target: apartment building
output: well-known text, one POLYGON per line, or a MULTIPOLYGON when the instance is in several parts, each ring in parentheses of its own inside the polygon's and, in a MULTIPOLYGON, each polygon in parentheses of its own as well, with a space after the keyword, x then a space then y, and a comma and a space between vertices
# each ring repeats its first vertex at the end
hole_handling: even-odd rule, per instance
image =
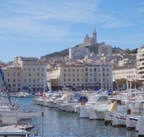
POLYGON ((103 55, 111 55, 112 53, 112 47, 108 45, 104 45, 106 44, 104 43, 98 47, 98 53, 100 56, 103 55))
POLYGON ((78 88, 83 86, 84 84, 85 78, 84 73, 84 69, 83 65, 79 64, 75 64, 71 65, 63 65, 59 67, 58 66, 59 76, 59 85, 65 87, 69 87, 76 88, 76 87, 78 88))
POLYGON ((4 68, 2 68, 5 78, 6 81, 9 89, 9 91, 19 91, 24 89, 28 91, 32 91, 41 90, 39 89, 43 90, 47 85, 47 72, 46 74, 47 69, 46 64, 40 61, 38 58, 34 57, 23 57, 19 56, 15 58, 12 66, 8 66, 4 68))
POLYGON ((88 87, 94 88, 98 89, 99 88, 107 90, 111 89, 112 90, 113 81, 112 80, 112 64, 110 63, 104 63, 100 62, 98 63, 94 63, 86 64, 85 67, 85 86, 88 87))
POLYGON ((142 45, 141 48, 140 47, 137 51, 137 71, 139 79, 142 80, 144 86, 144 45, 142 45))
POLYGON ((69 58, 72 59, 82 59, 87 55, 91 54, 90 53, 89 49, 84 47, 76 47, 72 48, 69 48, 69 58))
POLYGON ((118 79, 122 79, 122 78, 126 79, 130 81, 133 81, 138 79, 137 70, 135 65, 130 65, 132 66, 124 66, 118 67, 113 69, 113 81, 117 80, 118 79))
POLYGON ((72 89, 96 89, 100 88, 107 89, 112 89, 112 64, 108 63, 98 63, 92 64, 69 64, 61 65, 56 69, 54 69, 47 72, 49 73, 48 75, 52 82, 52 87, 56 87, 56 86, 60 88, 64 87, 68 87, 72 89))
MULTIPOLYGON (((6 84, 7 82, 8 91, 19 91, 21 90, 23 85, 22 84, 23 75, 21 67, 19 66, 10 65, 10 66, 3 67, 2 70, 5 78, 6 84)), ((1 89, 5 88, 1 85, 3 85, 2 79, 0 83, 1 83, 0 89, 1 89)))

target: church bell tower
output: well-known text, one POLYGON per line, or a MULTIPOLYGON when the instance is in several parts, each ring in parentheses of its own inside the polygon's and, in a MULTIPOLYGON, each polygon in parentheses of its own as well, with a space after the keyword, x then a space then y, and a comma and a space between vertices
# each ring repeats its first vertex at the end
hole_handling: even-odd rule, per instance
POLYGON ((93 40, 96 45, 97 42, 97 35, 95 27, 94 29, 93 36, 93 40))

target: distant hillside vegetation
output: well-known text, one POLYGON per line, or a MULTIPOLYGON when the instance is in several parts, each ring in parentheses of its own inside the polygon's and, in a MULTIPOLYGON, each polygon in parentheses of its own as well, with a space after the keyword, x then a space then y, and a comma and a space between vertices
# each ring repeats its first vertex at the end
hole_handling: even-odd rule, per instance
POLYGON ((65 56, 69 54, 69 49, 64 49, 64 50, 57 52, 52 53, 47 55, 42 56, 41 58, 57 57, 64 56, 65 56))
MULTIPOLYGON (((60 57, 64 56, 62 57, 69 55, 69 49, 64 49, 64 50, 57 52, 56 52, 42 56, 41 58, 45 58, 54 57, 60 57)), ((86 46, 86 48, 87 48, 91 51, 89 52, 94 52, 96 55, 98 52, 98 48, 99 44, 95 44, 97 45, 90 46, 86 46)), ((112 47, 112 52, 115 53, 119 51, 124 51, 122 49, 114 47, 113 49, 112 47)), ((78 45, 74 46, 76 47, 80 46, 78 45)))

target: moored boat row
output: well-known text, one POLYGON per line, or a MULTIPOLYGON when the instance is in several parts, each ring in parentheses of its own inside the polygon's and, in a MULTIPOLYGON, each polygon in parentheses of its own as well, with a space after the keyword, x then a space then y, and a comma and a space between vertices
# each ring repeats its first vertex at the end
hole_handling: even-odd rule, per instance
POLYGON ((82 101, 77 102, 77 100, 73 98, 74 94, 75 93, 66 93, 60 94, 59 92, 59 97, 55 96, 54 98, 52 93, 51 92, 51 97, 47 98, 41 97, 42 102, 46 102, 44 103, 38 103, 37 101, 39 97, 34 99, 34 103, 37 104, 50 107, 58 108, 59 110, 78 113, 80 118, 86 118, 100 120, 104 120, 108 125, 108 123, 114 127, 119 126, 124 126, 128 129, 136 129, 134 130, 138 132, 138 136, 144 134, 140 125, 142 125, 141 121, 142 122, 144 118, 143 114, 144 106, 144 102, 143 93, 138 91, 129 92, 128 90, 128 92, 124 92, 116 95, 112 95, 110 96, 103 92, 104 93, 99 94, 95 92, 87 93, 83 93, 82 95, 86 97, 87 97, 88 101, 82 101), (50 105, 47 103, 51 100, 55 105, 54 106, 50 105), (45 105, 43 104, 48 104, 46 105, 45 105))

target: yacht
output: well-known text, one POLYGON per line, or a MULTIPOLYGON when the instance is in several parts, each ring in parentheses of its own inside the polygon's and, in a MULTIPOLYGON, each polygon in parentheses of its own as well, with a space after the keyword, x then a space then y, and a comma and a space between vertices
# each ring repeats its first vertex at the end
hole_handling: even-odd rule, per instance
POLYGON ((87 103, 84 104, 86 105, 83 105, 79 106, 80 117, 83 118, 89 118, 90 116, 90 112, 93 111, 94 111, 94 114, 96 112, 96 108, 100 108, 98 106, 102 105, 103 104, 107 104, 108 102, 108 95, 104 94, 99 94, 95 93, 95 94, 91 96, 91 97, 87 103))

